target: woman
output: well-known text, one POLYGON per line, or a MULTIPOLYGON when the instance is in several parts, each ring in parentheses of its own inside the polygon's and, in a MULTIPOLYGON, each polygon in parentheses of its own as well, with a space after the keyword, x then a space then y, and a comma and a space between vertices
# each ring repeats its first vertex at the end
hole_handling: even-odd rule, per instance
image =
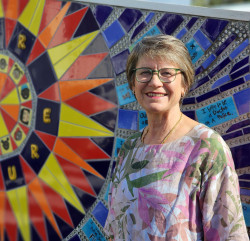
POLYGON ((111 240, 153 241, 170 240, 238 240, 243 241, 248 239, 239 196, 238 181, 229 147, 217 133, 204 125, 197 122, 182 114, 180 107, 181 100, 188 91, 193 81, 194 73, 190 56, 184 44, 179 40, 171 36, 161 35, 144 38, 134 49, 128 59, 126 72, 130 87, 134 93, 140 105, 145 109, 148 119, 148 126, 141 132, 135 134, 127 139, 120 151, 111 185, 111 193, 109 199, 109 214, 106 222, 105 229, 111 240))

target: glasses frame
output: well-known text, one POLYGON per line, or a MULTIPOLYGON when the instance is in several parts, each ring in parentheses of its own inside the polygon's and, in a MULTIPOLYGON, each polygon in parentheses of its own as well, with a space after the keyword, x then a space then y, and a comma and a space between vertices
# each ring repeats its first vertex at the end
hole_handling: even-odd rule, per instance
POLYGON ((176 76, 178 73, 179 70, 179 73, 183 73, 183 70, 178 68, 162 68, 158 70, 154 70, 150 68, 144 67, 139 67, 141 68, 137 68, 133 69, 133 72, 135 72, 135 78, 137 82, 142 83, 149 83, 152 79, 154 73, 157 73, 157 75, 161 82, 165 83, 169 83, 173 82, 176 78, 176 76), (175 72, 174 79, 171 81, 166 81, 162 80, 159 74, 159 72, 163 69, 171 69, 175 70, 175 72), (150 71, 151 73, 151 78, 147 81, 143 82, 145 81, 141 81, 137 79, 136 71, 140 69, 146 69, 150 71))

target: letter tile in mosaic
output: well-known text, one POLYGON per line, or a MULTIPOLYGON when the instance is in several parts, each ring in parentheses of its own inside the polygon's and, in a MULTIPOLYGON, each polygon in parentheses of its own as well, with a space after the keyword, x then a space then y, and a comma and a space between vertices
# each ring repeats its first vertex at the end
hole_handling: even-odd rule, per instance
POLYGON ((125 139, 117 137, 116 140, 115 153, 115 157, 117 157, 120 150, 122 146, 125 141, 125 139))
POLYGON ((193 65, 200 57, 202 57, 204 53, 203 51, 195 40, 193 38, 191 39, 185 44, 188 50, 192 60, 193 65))
POLYGON ((195 97, 187 97, 189 98, 184 98, 183 103, 182 101, 182 105, 195 104, 196 102, 196 101, 195 97))
POLYGON ((194 120, 196 120, 196 115, 195 111, 183 111, 183 114, 187 115, 189 117, 194 120))
POLYGON ((157 24, 158 28, 159 27, 163 33, 170 35, 174 33, 174 32, 184 20, 184 19, 181 15, 173 14, 169 14, 167 12, 157 24))
POLYGON ((243 134, 242 130, 237 130, 239 131, 231 132, 233 133, 226 134, 222 136, 225 141, 227 141, 227 140, 235 138, 243 135, 243 134))
POLYGON ((151 21, 155 14, 154 12, 151 12, 146 16, 145 21, 147 23, 149 23, 151 21))
POLYGON ((231 36, 230 34, 230 38, 229 36, 226 41, 220 45, 218 49, 216 50, 215 55, 218 56, 234 41, 237 36, 236 34, 232 34, 231 36))
POLYGON ((194 36, 194 38, 199 44, 203 49, 203 50, 207 50, 211 45, 211 43, 208 39, 202 32, 201 30, 196 30, 198 31, 194 34, 193 38, 194 36))
POLYGON ((114 69, 116 74, 118 75, 124 72, 126 68, 127 59, 129 55, 129 50, 126 49, 125 51, 121 52, 118 54, 112 57, 111 59, 113 66, 114 69))
POLYGON ((229 81, 230 81, 230 77, 231 76, 227 75, 220 78, 221 79, 216 80, 212 86, 212 89, 217 88, 219 86, 220 86, 225 83, 229 81))
POLYGON ((204 94, 197 97, 196 99, 198 103, 203 101, 214 96, 218 95, 220 92, 218 88, 216 89, 215 89, 204 94))
POLYGON ((209 67, 210 65, 216 58, 212 53, 202 64, 202 65, 204 68, 205 69, 209 67))
POLYGON ((250 143, 239 146, 229 148, 231 149, 231 150, 236 169, 247 167, 249 166, 249 157, 250 143))
POLYGON ((119 103, 121 106, 132 102, 136 101, 135 97, 132 92, 128 85, 128 83, 126 83, 122 85, 116 87, 117 91, 117 92, 119 103))
POLYGON ((236 63, 233 67, 230 72, 230 74, 241 68, 246 65, 249 64, 249 56, 247 56, 247 57, 236 63))
POLYGON ((236 72, 235 71, 232 75, 231 73, 231 78, 234 79, 235 79, 243 75, 248 74, 250 70, 250 66, 247 66, 241 69, 236 72))
POLYGON ((247 127, 243 129, 244 136, 245 135, 250 133, 250 127, 247 127))
POLYGON ((93 12, 94 15, 100 26, 102 26, 109 16, 113 10, 114 9, 110 6, 97 5, 93 12))
POLYGON ((143 23, 140 23, 138 27, 137 26, 133 33, 131 37, 131 39, 134 39, 147 25, 145 21, 141 22, 143 23))
POLYGON ((134 25, 141 17, 142 15, 141 11, 134 9, 127 9, 129 8, 125 9, 118 19, 118 20, 126 31, 127 32, 131 31, 130 30, 134 25))
POLYGON ((99 201, 92 212, 93 215, 100 224, 104 227, 107 217, 108 213, 108 209, 105 206, 101 201, 99 201))
POLYGON ((233 51, 230 55, 231 58, 233 59, 241 53, 249 44, 249 39, 247 39, 243 42, 234 50, 233 51))
POLYGON ((125 34, 125 32, 122 27, 118 20, 115 20, 108 28, 103 31, 103 36, 106 42, 108 47, 110 48, 120 40, 125 34))
POLYGON ((24 185, 25 185, 25 181, 22 169, 19 158, 18 156, 14 156, 14 157, 7 159, 1 162, 1 173, 2 173, 5 185, 6 190, 10 190, 14 188, 20 187, 24 185))
POLYGON ((204 23, 202 24, 201 28, 200 28, 202 32, 206 34, 206 36, 210 38, 213 41, 215 41, 219 34, 221 33, 228 23, 229 22, 225 20, 213 19, 206 19, 204 23))
POLYGON ((198 121, 210 127, 217 125, 235 118, 239 116, 238 115, 232 96, 226 98, 196 110, 196 113, 198 121))
POLYGON ((178 34, 177 32, 176 38, 180 39, 188 32, 186 28, 183 28, 178 34))
POLYGON ((246 89, 236 93, 233 95, 235 102, 236 105, 238 110, 239 115, 250 112, 250 97, 249 99, 250 93, 250 88, 248 88, 246 89))
POLYGON ((148 121, 146 113, 143 109, 142 111, 139 111, 139 130, 141 130, 147 126, 148 125, 148 121))
POLYGON ((74 235, 71 239, 70 237, 69 241, 81 241, 80 237, 76 234, 77 235, 74 235))
POLYGON ((195 24, 198 19, 197 17, 192 17, 186 25, 186 27, 189 31, 191 29, 194 24, 195 24))
POLYGON ((218 65, 209 73, 209 77, 212 78, 225 67, 231 62, 230 58, 228 57, 224 60, 218 65))
POLYGON ((220 90, 220 92, 222 92, 237 86, 243 84, 244 82, 244 78, 240 78, 236 80, 234 80, 232 81, 224 85, 223 85, 219 88, 220 90))
POLYGON ((250 119, 248 119, 234 124, 225 132, 228 133, 232 131, 235 131, 236 130, 244 127, 250 125, 250 119))
POLYGON ((119 109, 118 126, 118 128, 133 130, 137 130, 138 116, 138 112, 136 111, 129 110, 119 109))
POLYGON ((82 228, 83 231, 89 240, 90 240, 107 241, 103 235, 100 230, 91 218, 84 224, 84 226, 82 228))

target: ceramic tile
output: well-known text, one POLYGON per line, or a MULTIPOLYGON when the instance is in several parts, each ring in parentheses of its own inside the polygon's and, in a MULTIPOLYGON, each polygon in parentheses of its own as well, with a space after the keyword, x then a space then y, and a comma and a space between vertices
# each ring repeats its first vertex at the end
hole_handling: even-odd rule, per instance
POLYGON ((84 8, 87 6, 80 3, 74 2, 72 2, 69 9, 68 8, 67 15, 69 15, 73 14, 77 12, 83 8, 84 8))
POLYGON ((249 64, 249 56, 247 56, 247 57, 236 63, 232 68, 230 72, 230 74, 241 68, 246 65, 249 64))
POLYGON ((71 239, 70 237, 69 241, 81 241, 80 237, 76 234, 77 235, 74 235, 71 239))
POLYGON ((6 48, 5 47, 5 23, 3 18, 0 18, 0 49, 6 48))
POLYGON ((228 65, 231 61, 228 56, 226 59, 225 59, 218 65, 208 74, 210 78, 212 78, 219 72, 228 65))
POLYGON ((12 35, 16 25, 16 20, 12 20, 12 19, 5 18, 5 46, 7 47, 9 43, 9 41, 12 35))
POLYGON ((118 20, 125 30, 127 32, 131 31, 130 30, 141 17, 142 15, 141 11, 140 11, 136 9, 127 9, 129 8, 125 9, 118 19, 118 20))
POLYGON ((186 25, 186 27, 189 31, 191 29, 198 19, 197 17, 192 17, 186 25))
POLYGON ((112 156, 113 148, 114 141, 114 137, 108 137, 104 138, 98 137, 96 138, 91 138, 91 140, 95 143, 111 157, 112 156))
POLYGON ((52 151, 56 140, 56 136, 52 135, 36 130, 35 132, 38 137, 43 141, 48 148, 52 151))
POLYGON ((147 23, 149 23, 155 15, 155 13, 153 12, 151 12, 146 16, 145 21, 147 23))
POLYGON ((245 81, 249 81, 250 79, 250 74, 244 76, 245 81))
POLYGON ((83 231, 89 240, 93 240, 93 239, 95 240, 106 241, 106 240, 102 234, 97 226, 91 218, 87 221, 87 222, 82 228, 83 231))
POLYGON ((57 223, 61 234, 63 238, 65 238, 73 231, 75 230, 72 227, 72 226, 65 222, 63 220, 59 215, 54 214, 55 219, 57 223))
POLYGON ((1 168, 5 184, 5 187, 7 191, 12 189, 20 187, 24 185, 25 185, 25 181, 19 158, 18 156, 14 156, 14 157, 7 159, 1 162, 1 168), (16 179, 10 180, 8 169, 9 167, 14 168, 16 173, 16 179))
POLYGON ((225 141, 238 137, 243 135, 243 134, 242 130, 238 130, 240 131, 233 132, 229 134, 226 134, 222 135, 222 137, 225 141))
POLYGON ((250 92, 250 88, 248 88, 244 90, 238 92, 233 95, 239 114, 240 115, 245 114, 243 113, 248 113, 250 110, 250 98, 249 100, 250 92))
POLYGON ((141 22, 143 23, 140 23, 138 27, 136 27, 131 37, 132 41, 147 25, 146 22, 141 22))
POLYGON ((249 44, 249 39, 246 39, 245 41, 241 43, 238 47, 234 49, 232 53, 230 54, 230 58, 234 59, 234 58, 240 54, 249 44))
POLYGON ((58 82, 57 82, 51 86, 39 95, 40 98, 46 99, 58 102, 60 101, 60 97, 59 86, 58 82))
POLYGON ((197 81, 191 86, 190 90, 193 90, 202 85, 210 80, 208 76, 205 77, 197 81))
POLYGON ((77 29, 75 35, 74 33, 74 38, 79 37, 84 35, 95 31, 100 29, 99 28, 98 23, 97 23, 93 14, 90 7, 84 16, 77 29))
POLYGON ((122 27, 118 20, 115 21, 103 31, 103 36, 105 40, 108 47, 110 48, 118 42, 125 34, 125 32, 122 27))
POLYGON ((62 239, 61 234, 59 237, 59 230, 57 233, 56 231, 52 225, 46 217, 45 219, 45 223, 47 231, 48 238, 49 236, 52 240, 59 241, 62 239))
POLYGON ((230 77, 231 76, 227 75, 225 76, 224 76, 215 81, 213 85, 212 84, 212 89, 216 88, 229 81, 230 81, 230 77))
MULTIPOLYGON (((246 181, 239 181, 239 184, 241 188, 250 189, 250 182, 246 181)), ((245 220, 245 221, 248 226, 249 226, 250 223, 248 219, 245 220)))
POLYGON ((211 43, 207 38, 202 32, 203 31, 198 30, 194 35, 193 38, 194 36, 194 38, 203 49, 203 50, 207 50, 211 45, 211 43))
POLYGON ((216 58, 212 53, 202 64, 203 68, 205 69, 209 67, 210 65, 216 58))
POLYGON ((174 32, 184 20, 184 19, 181 15, 171 14, 165 14, 162 18, 157 24, 157 25, 161 30, 164 33, 170 35, 174 33, 174 32))
POLYGON ((249 165, 248 163, 249 157, 250 143, 239 146, 229 148, 231 149, 231 150, 236 169, 247 167, 249 165))
POLYGON ((250 125, 250 119, 248 119, 234 124, 225 132, 228 133, 232 131, 235 131, 236 130, 244 127, 250 125))
POLYGON ((202 26, 200 28, 202 32, 214 42, 219 35, 221 33, 228 23, 229 22, 225 20, 213 19, 206 19, 202 26))
POLYGON ((143 110, 141 111, 139 111, 139 130, 141 130, 147 126, 148 124, 148 119, 145 111, 143 110))
POLYGON ((203 51, 198 44, 194 39, 190 39, 189 42, 188 42, 185 44, 188 50, 192 60, 193 65, 196 61, 197 62, 198 59, 203 56, 204 52, 203 51))
POLYGON ((198 103, 210 98, 219 94, 220 92, 218 88, 216 89, 215 89, 204 94, 197 97, 196 99, 198 103))
POLYGON ((111 161, 109 158, 109 160, 105 159, 106 160, 98 160, 94 161, 94 160, 87 161, 87 163, 97 171, 102 177, 106 179, 109 176, 107 176, 111 161))
POLYGON ((129 55, 129 51, 128 50, 124 50, 126 51, 121 52, 118 54, 112 57, 111 60, 116 74, 118 75, 124 72, 126 68, 127 59, 129 55))
POLYGON ((36 39, 36 40, 33 47, 31 52, 27 61, 27 65, 28 65, 35 59, 42 54, 45 50, 45 49, 41 43, 39 39, 36 39))
POLYGON ((243 129, 244 136, 245 135, 250 134, 250 127, 247 127, 243 129))
POLYGON ((250 66, 249 65, 241 69, 236 72, 235 71, 232 75, 231 73, 231 78, 234 79, 236 79, 244 75, 249 73, 250 71, 250 66))
MULTIPOLYGON (((67 208, 71 215, 72 219, 73 222, 75 227, 77 227, 82 220, 85 216, 85 215, 80 212, 69 203, 66 201, 65 201, 67 208)), ((93 197, 87 194, 86 194, 85 198, 89 198, 89 200, 94 199, 93 197)), ((75 187, 74 190, 76 189, 75 187)), ((81 201, 80 197, 79 198, 81 201)))
POLYGON ((108 209, 105 206, 101 201, 99 201, 92 212, 93 215, 100 224, 104 227, 108 213, 108 209))
POLYGON ((56 77, 55 77, 53 69, 50 63, 50 61, 49 57, 47 53, 45 53, 42 55, 30 64, 28 67, 29 72, 35 89, 37 94, 39 94, 42 92, 57 81, 56 77))
POLYGON ((125 139, 117 137, 116 140, 115 153, 115 157, 117 157, 123 144, 125 141, 125 139))
POLYGON ((242 84, 244 83, 244 78, 240 78, 236 80, 234 80, 232 81, 224 85, 223 85, 219 88, 221 92, 225 91, 232 88, 242 84))
POLYGON ((196 115, 195 111, 183 111, 183 114, 187 115, 189 117, 194 120, 196 120, 196 115))
POLYGON ((138 114, 138 112, 137 111, 127 110, 119 109, 118 126, 118 128, 134 130, 137 130, 138 114))
POLYGON ((186 28, 183 28, 176 36, 176 38, 180 39, 188 32, 186 28))
POLYGON ((187 97, 189 98, 184 98, 182 105, 195 104, 196 102, 196 101, 195 97, 187 97))
POLYGON ((102 26, 109 16, 113 10, 114 9, 110 6, 97 5, 93 12, 93 15, 94 13, 96 19, 100 26, 102 26))
POLYGON ((195 76, 199 74, 204 71, 204 70, 203 66, 199 66, 195 71, 195 76))
POLYGON ((122 85, 116 87, 116 91, 117 93, 120 106, 136 101, 135 97, 132 92, 128 85, 128 83, 126 83, 122 85))
POLYGON ((236 39, 237 35, 236 34, 232 34, 225 40, 226 41, 222 43, 217 50, 216 49, 215 55, 218 56, 234 41, 236 39))

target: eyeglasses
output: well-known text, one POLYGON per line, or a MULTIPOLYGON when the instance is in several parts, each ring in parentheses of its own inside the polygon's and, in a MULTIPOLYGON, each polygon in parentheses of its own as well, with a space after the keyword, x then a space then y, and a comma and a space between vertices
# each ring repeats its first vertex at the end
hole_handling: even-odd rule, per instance
POLYGON ((174 81, 178 73, 183 72, 181 69, 175 68, 164 68, 157 70, 153 70, 149 68, 143 67, 141 68, 137 68, 133 70, 135 73, 136 80, 141 83, 145 83, 150 82, 153 76, 153 73, 157 73, 158 77, 159 78, 161 82, 168 83, 170 83, 174 81))

